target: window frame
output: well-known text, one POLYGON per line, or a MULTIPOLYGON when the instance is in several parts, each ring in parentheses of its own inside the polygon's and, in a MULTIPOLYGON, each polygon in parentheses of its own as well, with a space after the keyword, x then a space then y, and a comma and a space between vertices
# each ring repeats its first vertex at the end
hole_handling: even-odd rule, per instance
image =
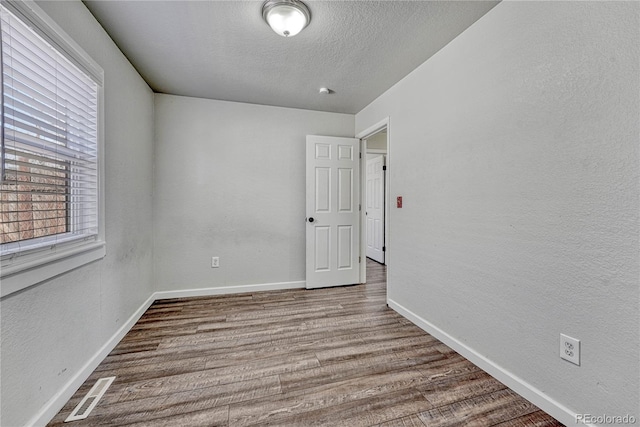
POLYGON ((94 80, 98 87, 97 141, 98 197, 98 234, 87 238, 71 238, 65 241, 64 237, 53 245, 34 249, 27 249, 3 255, 0 260, 0 298, 29 287, 105 257, 106 253, 105 231, 104 150, 104 70, 84 50, 32 0, 22 1, 3 1, 3 6, 13 13, 32 29, 46 40, 57 50, 94 80))

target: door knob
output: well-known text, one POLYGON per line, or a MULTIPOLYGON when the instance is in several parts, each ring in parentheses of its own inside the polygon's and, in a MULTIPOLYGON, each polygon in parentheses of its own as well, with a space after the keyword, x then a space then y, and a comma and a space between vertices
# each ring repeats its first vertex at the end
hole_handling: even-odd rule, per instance
POLYGON ((312 217, 311 217, 307 219, 309 220, 308 221, 311 223, 312 223, 316 220, 312 217))

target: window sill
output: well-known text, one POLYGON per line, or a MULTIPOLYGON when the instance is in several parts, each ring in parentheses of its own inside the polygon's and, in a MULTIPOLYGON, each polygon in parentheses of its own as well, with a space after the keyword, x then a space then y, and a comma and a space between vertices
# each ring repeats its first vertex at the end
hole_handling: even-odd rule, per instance
POLYGON ((62 274, 102 258, 106 255, 106 247, 105 242, 99 241, 78 246, 24 263, 3 267, 0 273, 1 284, 0 287, 0 298, 3 298, 11 294, 62 274))

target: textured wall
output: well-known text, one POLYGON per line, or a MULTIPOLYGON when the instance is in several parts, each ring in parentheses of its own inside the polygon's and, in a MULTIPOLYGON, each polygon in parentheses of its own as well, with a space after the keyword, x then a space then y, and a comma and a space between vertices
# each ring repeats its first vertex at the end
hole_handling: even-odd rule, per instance
POLYGON ((1 304, 1 337, 2 377, 1 426, 19 426, 25 424, 65 385, 153 292, 152 273, 152 217, 153 94, 81 2, 56 2, 39 3, 46 13, 53 19, 103 67, 105 74, 106 235, 107 256, 101 260, 2 299, 1 304))
POLYGON ((404 209, 391 209, 389 297, 576 413, 620 415, 631 413, 638 418, 639 326, 639 95, 640 4, 636 2, 502 2, 465 32, 356 116, 356 133, 390 115, 391 196, 404 195, 404 209), (559 333, 582 339, 582 367, 559 359, 559 333))
POLYGON ((159 290, 177 290, 238 285, 301 281, 305 279, 305 138, 307 134, 338 136, 353 136, 354 115, 329 113, 164 95, 156 95, 156 165, 154 206, 155 210, 155 272, 159 290), (211 256, 220 256, 220 269, 211 269, 211 256))

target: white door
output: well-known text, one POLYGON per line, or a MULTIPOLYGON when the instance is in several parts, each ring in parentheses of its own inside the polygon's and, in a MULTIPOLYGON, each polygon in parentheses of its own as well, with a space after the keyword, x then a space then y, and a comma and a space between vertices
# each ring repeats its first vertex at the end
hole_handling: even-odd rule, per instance
POLYGON ((366 240, 367 244, 366 251, 366 256, 380 263, 385 264, 384 239, 384 212, 385 208, 384 203, 384 155, 379 155, 371 159, 367 159, 366 182, 366 240))
POLYGON ((360 152, 358 139, 317 136, 308 135, 306 143, 306 284, 307 289, 360 283, 359 257, 359 162, 360 152))

